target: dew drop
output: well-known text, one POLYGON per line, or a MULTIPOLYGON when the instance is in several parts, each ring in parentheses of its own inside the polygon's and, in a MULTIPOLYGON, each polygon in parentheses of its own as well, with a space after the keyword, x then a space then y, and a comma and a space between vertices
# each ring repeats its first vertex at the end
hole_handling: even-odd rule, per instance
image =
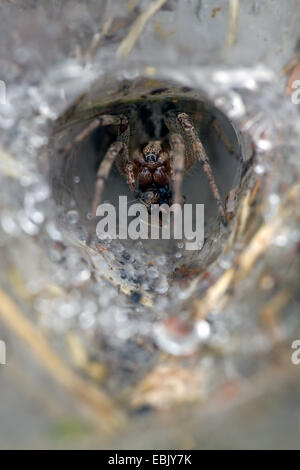
POLYGON ((75 210, 71 210, 67 212, 66 218, 68 223, 72 224, 76 224, 79 220, 79 215, 77 211, 75 210))

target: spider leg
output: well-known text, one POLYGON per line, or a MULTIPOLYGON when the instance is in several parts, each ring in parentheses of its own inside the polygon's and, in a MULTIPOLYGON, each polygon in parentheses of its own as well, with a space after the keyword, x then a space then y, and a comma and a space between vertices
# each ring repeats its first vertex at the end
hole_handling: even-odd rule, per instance
MULTIPOLYGON (((100 117, 105 119, 101 121, 101 125, 105 125, 113 124, 118 124, 118 136, 117 141, 110 145, 99 167, 96 178, 96 182, 92 206, 92 212, 93 222, 89 230, 87 240, 88 245, 91 242, 96 225, 95 220, 97 208, 100 203, 105 183, 110 173, 113 164, 117 157, 121 157, 120 160, 129 163, 129 152, 128 148, 130 136, 130 126, 127 117, 123 115, 115 116, 106 115, 100 117)), ((118 168, 121 172, 121 165, 119 161, 118 168)), ((130 172, 128 174, 132 179, 130 172)))
POLYGON ((122 133, 119 126, 119 134, 118 141, 122 142, 123 144, 122 158, 117 161, 117 167, 120 173, 124 175, 131 190, 135 195, 137 191, 136 186, 136 171, 135 173, 136 165, 136 152, 133 153, 133 156, 130 155, 129 149, 129 145, 131 132, 131 128, 128 123, 128 125, 122 133))
POLYGON ((175 133, 170 135, 169 139, 171 150, 171 174, 173 189, 173 204, 181 204, 182 200, 181 187, 184 173, 185 163, 185 148, 183 139, 180 134, 175 133))
POLYGON ((186 135, 190 140, 192 144, 193 150, 203 168, 208 180, 215 199, 216 201, 221 219, 224 225, 226 224, 226 220, 224 208, 220 196, 219 191, 214 178, 205 150, 199 138, 191 120, 186 113, 180 113, 176 116, 183 130, 186 135))
POLYGON ((85 128, 78 134, 77 134, 75 138, 64 147, 64 152, 68 153, 78 144, 91 134, 94 130, 101 126, 116 125, 122 126, 123 125, 127 125, 128 121, 126 117, 122 115, 119 116, 115 115, 103 115, 96 118, 85 128))
POLYGON ((125 173, 126 179, 131 191, 135 194, 137 193, 136 183, 135 170, 135 166, 133 162, 132 161, 128 161, 125 166, 125 173))
POLYGON ((118 125, 118 136, 117 141, 110 145, 100 165, 97 173, 94 193, 91 212, 92 213, 93 221, 88 232, 87 245, 91 242, 96 226, 95 220, 97 208, 100 204, 105 182, 109 175, 113 164, 115 160, 121 153, 123 150, 125 159, 128 159, 129 125, 128 118, 124 115, 102 115, 94 119, 85 129, 84 129, 64 148, 65 152, 70 152, 73 148, 73 147, 81 142, 86 138, 96 129, 101 126, 118 125))
POLYGON ((116 141, 109 147, 99 167, 97 174, 92 206, 92 211, 93 221, 88 233, 87 244, 90 244, 95 230, 96 225, 95 220, 97 209, 100 203, 105 183, 110 173, 113 163, 124 147, 124 143, 120 141, 116 141))
POLYGON ((229 153, 233 154, 233 148, 231 144, 223 131, 218 123, 216 119, 214 119, 212 123, 212 125, 216 131, 221 140, 228 151, 229 153))

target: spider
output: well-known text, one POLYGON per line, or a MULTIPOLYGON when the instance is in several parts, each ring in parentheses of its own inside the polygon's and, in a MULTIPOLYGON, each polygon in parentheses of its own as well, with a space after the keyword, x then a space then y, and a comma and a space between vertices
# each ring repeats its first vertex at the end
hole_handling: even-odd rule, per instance
MULTIPOLYGON (((108 179, 113 164, 115 161, 119 172, 125 177, 130 188, 136 198, 150 209, 152 204, 182 204, 181 186, 184 174, 186 174, 198 159, 206 175, 218 208, 222 223, 226 224, 225 212, 215 180, 203 145, 196 131, 191 117, 187 113, 171 110, 164 115, 164 120, 169 132, 166 139, 150 141, 142 148, 132 148, 134 125, 134 119, 123 114, 117 115, 102 115, 94 119, 89 126, 76 136, 74 140, 64 148, 69 152, 75 145, 82 141, 98 127, 112 125, 118 126, 118 137, 109 147, 98 168, 91 213, 95 222, 97 208, 100 203, 105 183, 108 179)), ((87 243, 89 244, 93 237, 95 226, 93 221, 88 234, 87 243)))

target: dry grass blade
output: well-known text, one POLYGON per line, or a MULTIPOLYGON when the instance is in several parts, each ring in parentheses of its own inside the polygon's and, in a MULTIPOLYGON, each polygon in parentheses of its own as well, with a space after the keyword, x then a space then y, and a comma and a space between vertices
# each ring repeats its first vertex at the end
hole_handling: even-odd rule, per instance
POLYGON ((0 173, 2 173, 5 175, 14 179, 19 179, 23 176, 25 176, 29 175, 29 172, 16 160, 6 151, 4 149, 0 148, 0 173))
POLYGON ((228 47, 232 47, 236 40, 237 32, 238 21, 240 6, 239 0, 230 0, 229 5, 228 29, 227 44, 228 47))
POLYGON ((112 432, 123 424, 124 417, 107 395, 97 387, 83 380, 74 373, 61 359, 51 347, 41 332, 24 316, 15 303, 3 290, 0 290, 0 316, 8 328, 30 347, 31 350, 42 365, 46 368, 53 378, 75 396, 82 404, 89 413, 91 418, 97 427, 108 433, 112 432))
POLYGON ((156 12, 165 4, 167 0, 156 0, 150 4, 146 11, 142 13, 137 19, 133 25, 128 35, 122 42, 119 47, 117 51, 117 56, 119 58, 128 56, 133 48, 136 42, 141 35, 147 23, 156 12))

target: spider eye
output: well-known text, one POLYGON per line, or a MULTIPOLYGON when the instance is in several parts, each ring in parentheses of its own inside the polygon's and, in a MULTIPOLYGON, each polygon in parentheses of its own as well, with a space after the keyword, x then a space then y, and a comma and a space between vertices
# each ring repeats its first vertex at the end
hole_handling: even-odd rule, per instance
POLYGON ((157 162, 158 158, 158 155, 154 153, 147 153, 144 158, 146 162, 152 161, 153 162, 157 162))

